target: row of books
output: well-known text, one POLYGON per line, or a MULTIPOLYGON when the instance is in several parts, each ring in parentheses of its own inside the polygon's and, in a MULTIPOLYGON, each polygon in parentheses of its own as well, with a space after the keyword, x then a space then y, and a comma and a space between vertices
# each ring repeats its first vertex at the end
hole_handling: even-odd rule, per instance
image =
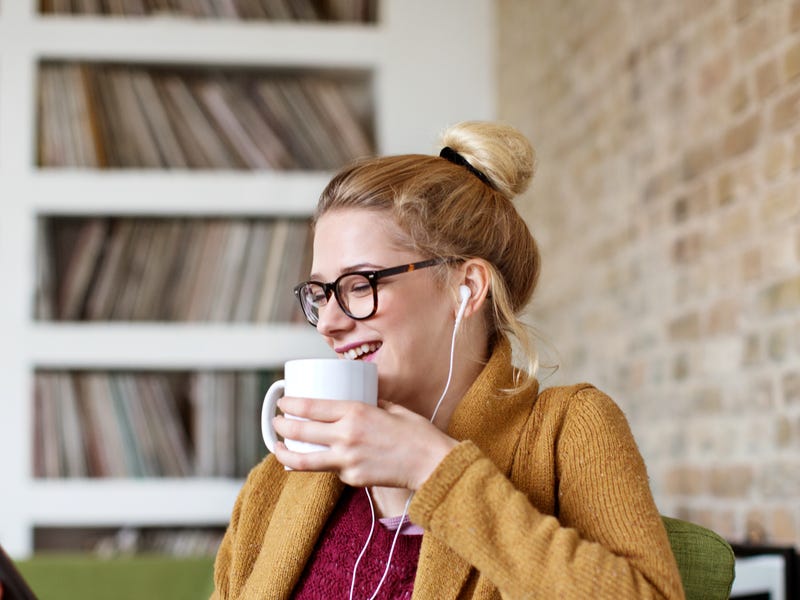
POLYGON ((338 168, 354 159, 374 154, 367 81, 362 78, 303 73, 201 70, 75 63, 42 63, 39 73, 39 100, 38 161, 40 166, 87 168, 252 169, 273 170, 300 169, 325 170, 338 168))
POLYGON ((38 231, 36 317, 43 320, 271 322, 304 322, 292 290, 296 283, 308 277, 311 263, 311 237, 308 220, 300 219, 76 218, 41 218, 38 231))
POLYGON ((224 527, 195 527, 189 528, 167 527, 123 527, 119 528, 99 527, 82 528, 78 527, 37 527, 34 531, 34 548, 37 553, 88 553, 102 559, 140 554, 179 557, 194 557, 215 555, 224 534, 224 527))
POLYGON ((164 14, 196 17, 279 20, 365 22, 375 21, 376 0, 40 0, 40 13, 75 14, 100 14, 126 16, 140 16, 164 14))
POLYGON ((200 372, 189 374, 161 373, 112 373, 44 371, 35 375, 34 414, 34 476, 42 478, 123 477, 243 477, 267 452, 260 434, 260 412, 264 391, 281 375, 276 372, 200 372))

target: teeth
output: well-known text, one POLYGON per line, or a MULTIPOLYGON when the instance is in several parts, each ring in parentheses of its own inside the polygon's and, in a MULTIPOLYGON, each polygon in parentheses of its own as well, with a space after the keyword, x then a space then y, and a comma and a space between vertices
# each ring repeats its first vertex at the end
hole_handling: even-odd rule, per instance
POLYGON ((366 353, 370 353, 376 351, 380 347, 381 343, 365 343, 360 346, 355 347, 343 353, 344 357, 349 360, 355 360, 366 353))

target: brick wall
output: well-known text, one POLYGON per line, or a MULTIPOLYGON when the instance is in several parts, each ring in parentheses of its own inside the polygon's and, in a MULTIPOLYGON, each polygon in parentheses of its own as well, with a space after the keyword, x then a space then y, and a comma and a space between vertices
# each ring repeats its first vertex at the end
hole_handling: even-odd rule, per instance
POLYGON ((523 129, 539 151, 539 172, 521 207, 543 249, 544 270, 530 316, 541 335, 545 362, 560 364, 558 372, 542 371, 545 385, 588 379, 612 395, 626 412, 649 469, 653 489, 660 511, 708 525, 731 540, 800 545, 800 2, 785 0, 602 0, 498 0, 499 117, 523 129))

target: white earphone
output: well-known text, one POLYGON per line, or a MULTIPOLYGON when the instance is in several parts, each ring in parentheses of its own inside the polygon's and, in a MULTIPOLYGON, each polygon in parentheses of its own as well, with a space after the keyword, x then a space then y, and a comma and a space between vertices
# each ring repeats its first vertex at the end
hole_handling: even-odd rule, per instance
POLYGON ((461 300, 461 304, 458 311, 455 322, 457 327, 460 323, 466 308, 468 300, 471 296, 471 291, 469 287, 465 285, 459 285, 459 293, 461 300))
MULTIPOLYGON (((449 389, 452 376, 456 334, 471 295, 471 289, 466 285, 459 285, 459 294, 461 302, 454 324, 450 350, 450 357, 448 377, 443 391, 430 418, 432 424, 444 399, 449 389)), ((383 575, 369 600, 375 600, 388 574, 397 540, 403 527, 403 523, 407 514, 410 503, 414 495, 413 491, 407 500, 392 542, 383 575)), ((373 501, 368 488, 365 488, 371 511, 372 522, 369 535, 355 563, 352 574, 349 599, 353 600, 357 571, 360 562, 365 553, 372 538, 375 526, 375 515, 373 501)))

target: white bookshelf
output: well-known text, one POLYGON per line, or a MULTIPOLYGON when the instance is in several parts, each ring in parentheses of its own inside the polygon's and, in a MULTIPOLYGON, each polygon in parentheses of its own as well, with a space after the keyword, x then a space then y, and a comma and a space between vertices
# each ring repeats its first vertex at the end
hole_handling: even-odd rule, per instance
POLYGON ((494 114, 493 45, 493 3, 489 0, 379 0, 379 23, 367 25, 215 21, 175 18, 126 18, 37 15, 36 0, 5 0, 0 7, 0 279, 4 284, 0 300, 0 469, 0 542, 15 557, 30 554, 34 526, 173 526, 226 524, 241 481, 224 479, 107 479, 36 480, 32 475, 32 384, 36 369, 128 369, 132 370, 263 369, 279 367, 286 359, 325 355, 329 352, 311 327, 302 325, 147 323, 37 323, 33 317, 36 219, 43 216, 308 216, 330 173, 307 172, 165 171, 39 169, 35 164, 37 64, 50 60, 212 66, 358 70, 371 72, 378 153, 432 152, 438 131, 461 119, 491 118, 494 114))

